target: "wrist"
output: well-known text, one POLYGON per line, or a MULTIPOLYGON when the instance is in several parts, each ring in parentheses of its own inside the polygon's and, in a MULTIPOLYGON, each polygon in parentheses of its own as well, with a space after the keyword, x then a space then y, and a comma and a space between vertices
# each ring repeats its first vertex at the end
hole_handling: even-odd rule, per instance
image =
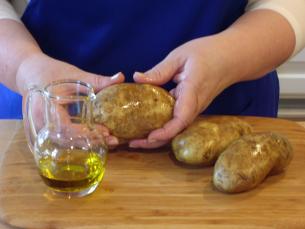
POLYGON ((238 61, 237 60, 237 56, 231 42, 227 38, 221 34, 214 35, 202 38, 199 39, 201 49, 199 49, 201 58, 203 63, 206 67, 207 73, 209 75, 219 82, 220 86, 227 87, 237 82, 241 81, 243 73, 239 70, 237 65, 238 61))
POLYGON ((26 94, 29 87, 38 83, 35 79, 35 75, 36 77, 40 68, 41 59, 45 57, 45 54, 39 50, 34 50, 29 52, 28 52, 21 60, 16 72, 16 84, 18 92, 22 95, 26 94))
POLYGON ((217 59, 218 63, 214 63, 218 66, 222 79, 227 87, 238 82, 242 81, 243 78, 246 71, 243 71, 248 67, 243 65, 245 65, 245 60, 241 59, 239 55, 240 51, 238 51, 238 41, 226 34, 221 33, 213 36, 214 42, 214 52, 218 57, 217 59))

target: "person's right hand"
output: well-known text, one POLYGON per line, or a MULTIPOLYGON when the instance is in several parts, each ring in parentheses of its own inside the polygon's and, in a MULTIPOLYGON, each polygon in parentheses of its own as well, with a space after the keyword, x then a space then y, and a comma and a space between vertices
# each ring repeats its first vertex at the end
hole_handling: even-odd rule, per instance
MULTIPOLYGON (((30 56, 23 61, 20 65, 17 72, 16 79, 16 84, 18 88, 20 94, 23 95, 23 104, 25 104, 25 98, 27 94, 30 87, 35 85, 41 88, 45 87, 47 85, 53 81, 66 79, 70 79, 79 80, 91 84, 95 91, 97 92, 104 88, 113 84, 120 83, 124 81, 124 76, 122 73, 118 73, 111 77, 104 76, 86 72, 72 65, 52 58, 42 53, 37 53, 30 56)), ((36 124, 41 126, 43 121, 43 110, 42 101, 34 103, 32 113, 34 117, 36 124)), ((98 125, 98 129, 105 137, 106 143, 111 146, 116 146, 118 143, 118 139, 113 136, 109 136, 109 131, 104 127, 98 125)), ((73 126, 71 122, 71 127, 73 126)))

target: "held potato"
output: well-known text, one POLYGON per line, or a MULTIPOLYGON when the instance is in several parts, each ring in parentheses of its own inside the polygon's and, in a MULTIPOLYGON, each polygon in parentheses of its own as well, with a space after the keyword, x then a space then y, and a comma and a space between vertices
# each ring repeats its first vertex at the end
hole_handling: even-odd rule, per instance
POLYGON ((164 124, 172 118, 173 109, 175 101, 173 97, 164 89, 156 86, 146 84, 126 83, 113 85, 104 89, 97 94, 96 102, 94 104, 93 116, 96 123, 100 123, 106 126, 110 130, 111 134, 119 138, 123 141, 147 137, 148 133, 155 129, 162 127, 164 124))
POLYGON ((238 118, 230 116, 212 116, 210 117, 198 118, 185 130, 174 138, 172 142, 172 148, 177 160, 184 163, 194 165, 213 165, 222 151, 224 151, 227 146, 243 135, 251 132, 252 130, 250 125, 238 118))
POLYGON ((275 174, 283 171, 291 161, 293 154, 292 147, 288 141, 288 140, 274 133, 261 133, 259 134, 252 134, 243 137, 231 144, 220 156, 215 164, 213 176, 213 184, 219 191, 230 193, 236 193, 249 190, 255 187, 263 181, 268 174, 275 174))

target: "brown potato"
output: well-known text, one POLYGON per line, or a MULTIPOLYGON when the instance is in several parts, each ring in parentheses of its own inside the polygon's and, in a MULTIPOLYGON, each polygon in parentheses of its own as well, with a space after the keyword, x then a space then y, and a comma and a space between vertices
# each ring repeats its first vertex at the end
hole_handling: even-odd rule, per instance
POLYGON ((113 85, 104 89, 97 94, 96 102, 94 104, 94 109, 93 114, 95 122, 103 124, 110 130, 111 134, 123 140, 128 140, 141 138, 145 138, 153 130, 161 127, 172 118, 173 108, 175 103, 174 99, 167 91, 160 87, 146 84, 126 83, 113 85))
POLYGON ((224 151, 229 144, 243 135, 251 132, 251 126, 245 122, 238 118, 230 116, 212 116, 210 117, 198 118, 185 130, 174 138, 172 142, 172 149, 177 160, 187 164, 196 165, 213 165, 222 151, 224 151))
POLYGON ((215 164, 213 176, 213 184, 219 191, 230 193, 236 193, 249 190, 255 187, 263 181, 268 174, 274 174, 282 172, 285 169, 292 159, 293 153, 292 147, 288 141, 288 140, 274 133, 262 133, 258 134, 252 134, 243 137, 231 144, 220 156, 215 164))

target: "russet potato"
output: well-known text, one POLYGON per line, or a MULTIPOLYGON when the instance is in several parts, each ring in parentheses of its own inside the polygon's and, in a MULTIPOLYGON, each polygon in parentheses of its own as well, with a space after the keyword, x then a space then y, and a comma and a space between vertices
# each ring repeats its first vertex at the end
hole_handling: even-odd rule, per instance
POLYGON ((213 116, 209 117, 199 117, 185 130, 174 138, 172 142, 172 149, 177 160, 184 163, 194 165, 201 165, 206 166, 214 164, 218 157, 226 148, 229 145, 235 140, 246 134, 250 133, 252 129, 250 125, 238 118, 230 116, 213 116))
POLYGON ((243 192, 252 189, 261 183, 268 175, 282 172, 291 161, 293 154, 292 146, 286 138, 274 133, 255 133, 257 134, 252 134, 242 137, 230 145, 220 156, 215 164, 213 176, 213 183, 216 188, 222 192, 233 193, 243 192))
POLYGON ((97 95, 93 110, 93 114, 95 123, 99 123, 104 125, 110 130, 111 134, 117 137, 122 141, 134 139, 145 138, 153 130, 161 127, 172 118, 175 100, 167 91, 160 87, 146 84, 128 83, 124 83, 120 84, 116 84, 108 87, 100 91, 97 95))

